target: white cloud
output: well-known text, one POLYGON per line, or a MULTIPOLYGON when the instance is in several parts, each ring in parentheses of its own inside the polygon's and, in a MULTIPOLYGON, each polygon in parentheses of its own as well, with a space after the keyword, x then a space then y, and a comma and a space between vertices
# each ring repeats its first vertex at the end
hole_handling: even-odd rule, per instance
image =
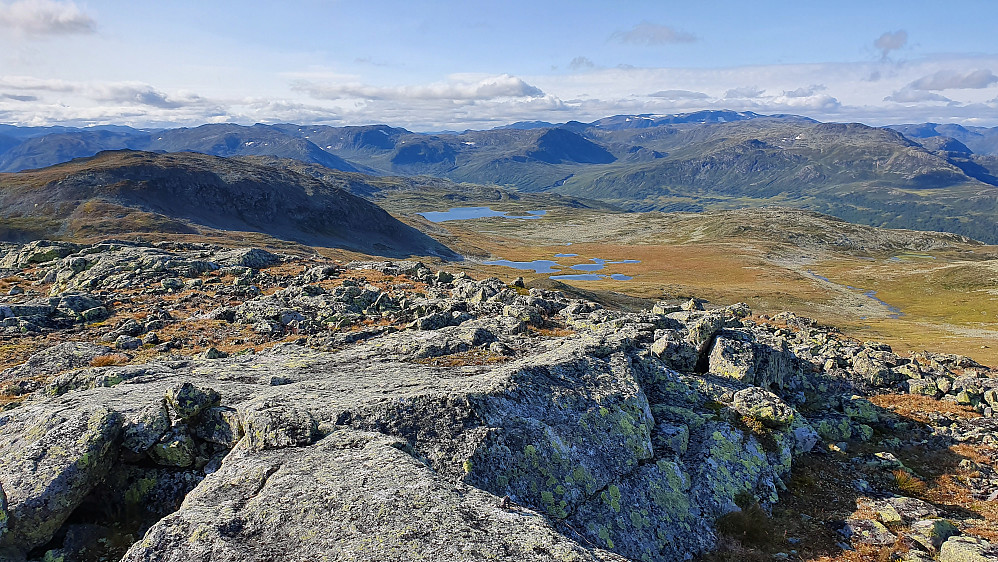
POLYGON ((77 86, 70 82, 56 79, 44 79, 28 76, 0 76, 0 88, 7 89, 40 91, 63 92, 69 92, 77 89, 77 86))
POLYGON ((912 89, 910 84, 945 70, 964 78, 983 68, 998 69, 998 55, 974 57, 940 57, 911 60, 902 65, 874 62, 809 64, 719 68, 595 68, 575 74, 557 70, 532 76, 453 74, 435 83, 403 83, 393 87, 370 85, 361 76, 344 74, 328 68, 291 69, 273 78, 276 83, 295 87, 247 96, 241 92, 189 92, 171 87, 169 83, 70 81, 41 77, 0 75, 0 119, 21 125, 119 123, 140 126, 195 125, 207 122, 275 122, 347 124, 385 123, 419 131, 459 130, 491 127, 517 121, 590 121, 614 114, 669 114, 711 109, 799 114, 825 121, 857 121, 872 124, 929 121, 998 126, 994 89, 953 89, 942 92, 912 89), (869 76, 879 71, 880 79, 871 83, 869 76))
POLYGON ((73 1, 63 2, 51 0, 20 0, 13 2, 0 4, 0 27, 10 29, 16 32, 31 35, 59 35, 92 33, 96 31, 96 22, 86 14, 73 1))
POLYGON ((596 66, 594 62, 588 58, 583 56, 577 56, 571 60, 569 64, 569 68, 574 71, 580 71, 592 69, 596 66))
POLYGON ((938 91, 950 89, 978 89, 985 88, 997 82, 998 78, 988 69, 981 69, 963 73, 952 70, 941 70, 912 82, 909 87, 916 90, 929 90, 938 91))
POLYGON ((148 85, 126 83, 124 84, 112 84, 102 85, 90 88, 90 95, 100 102, 106 102, 130 105, 142 105, 165 109, 175 109, 193 106, 200 107, 213 105, 212 103, 198 95, 189 93, 171 96, 148 85))
POLYGON ((513 98, 531 98, 544 96, 544 92, 519 78, 506 74, 502 74, 473 82, 461 81, 412 86, 386 87, 373 86, 356 83, 320 84, 302 80, 293 82, 292 89, 307 94, 316 99, 338 100, 343 99, 386 100, 483 100, 508 97, 513 98))
POLYGON ((834 97, 826 94, 796 95, 785 95, 774 97, 768 104, 768 111, 773 111, 782 108, 794 112, 815 112, 815 111, 835 113, 839 111, 842 105, 840 101, 834 97))
POLYGON ((883 101, 889 101, 897 103, 939 102, 951 102, 952 100, 944 96, 923 90, 915 89, 908 86, 894 92, 890 95, 885 97, 883 101))
POLYGON ((723 96, 727 99, 751 99, 760 97, 764 94, 764 90, 753 87, 737 87, 739 88, 728 89, 723 96))
POLYGON ((886 59, 891 51, 900 49, 907 44, 908 36, 907 32, 903 29, 895 32, 886 32, 873 42, 874 46, 881 51, 883 59, 886 59))
POLYGON ((636 25, 628 31, 616 31, 609 37, 620 42, 643 45, 659 45, 681 43, 689 43, 697 41, 697 37, 691 34, 666 25, 659 25, 645 21, 636 25))
POLYGON ((805 98, 814 96, 816 92, 823 91, 827 89, 823 84, 814 84, 807 87, 800 87, 790 91, 784 91, 782 96, 789 98, 805 98))
POLYGON ((670 100, 703 100, 711 97, 704 93, 687 90, 661 90, 647 95, 650 97, 667 99, 670 100))

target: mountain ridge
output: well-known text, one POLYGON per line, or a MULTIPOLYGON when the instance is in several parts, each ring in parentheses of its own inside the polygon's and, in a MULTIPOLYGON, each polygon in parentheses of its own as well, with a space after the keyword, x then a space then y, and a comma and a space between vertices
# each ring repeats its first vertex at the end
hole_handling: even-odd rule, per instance
POLYGON ((457 257, 449 249, 396 219, 376 205, 311 176, 249 162, 195 153, 153 153, 115 150, 39 170, 0 175, 0 207, 8 238, 46 236, 33 233, 32 227, 51 237, 52 232, 80 236, 133 231, 194 233, 201 227, 226 231, 253 231, 314 246, 331 246, 385 256, 432 255, 448 258, 457 257))
POLYGON ((998 241, 998 160, 998 156, 977 153, 998 130, 934 124, 874 127, 856 123, 823 123, 801 116, 725 111, 705 111, 671 115, 617 115, 586 123, 525 123, 512 127, 448 134, 426 134, 386 125, 337 127, 321 125, 205 125, 193 128, 152 131, 119 130, 68 132, 30 138, 0 155, 0 170, 39 165, 100 149, 123 148, 172 151, 189 150, 223 156, 270 156, 289 158, 341 170, 383 176, 433 176, 527 193, 544 192, 595 199, 632 210, 690 211, 771 205, 787 205, 811 209, 876 226, 945 230, 992 242, 998 241))

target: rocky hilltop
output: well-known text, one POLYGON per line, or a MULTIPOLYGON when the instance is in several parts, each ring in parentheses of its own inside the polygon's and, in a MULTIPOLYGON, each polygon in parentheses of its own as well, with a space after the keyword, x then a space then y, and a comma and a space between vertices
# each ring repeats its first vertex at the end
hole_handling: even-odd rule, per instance
POLYGON ((377 205, 319 179, 290 170, 274 168, 247 161, 190 153, 159 154, 126 150, 108 152, 45 169, 14 174, 0 174, 0 240, 28 240, 42 236, 88 237, 136 232, 200 233, 206 230, 256 232, 309 245, 330 246, 377 255, 400 257, 416 254, 457 258, 456 254, 428 236, 392 217, 377 205))
POLYGON ((993 408, 998 407, 998 381, 991 370, 965 357, 922 353, 903 358, 882 344, 857 342, 802 317, 754 317, 745 305, 714 307, 699 301, 659 303, 650 310, 628 314, 524 284, 432 271, 417 261, 335 263, 199 244, 139 245, 110 241, 94 245, 40 242, 5 247, 0 315, 8 365, 0 377, 0 559, 13 561, 364 560, 687 560, 695 557, 749 559, 880 553, 911 561, 994 560, 998 487, 993 408))

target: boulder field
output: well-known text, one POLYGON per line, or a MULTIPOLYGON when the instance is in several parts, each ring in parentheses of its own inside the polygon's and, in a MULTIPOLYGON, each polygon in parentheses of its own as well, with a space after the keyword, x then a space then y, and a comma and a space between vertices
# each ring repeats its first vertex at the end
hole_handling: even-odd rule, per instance
MULTIPOLYGON (((450 560, 689 560, 718 548, 717 520, 748 508, 770 510, 781 501, 797 459, 859 444, 878 447, 888 432, 994 446, 993 408, 998 407, 998 378, 968 358, 926 353, 901 357, 882 344, 856 342, 789 312, 770 318, 753 317, 747 306, 710 307, 699 301, 659 303, 645 312, 625 313, 548 291, 429 269, 419 262, 300 263, 262 250, 230 250, 194 244, 141 245, 113 240, 89 247, 49 242, 12 247, 0 263, 12 288, 0 301, 3 342, 42 336, 62 338, 0 374, 0 559, 81 561, 450 560), (965 407, 974 416, 923 427, 876 406, 867 397, 884 394, 913 395, 965 407), (246 334, 244 350, 192 344, 181 336, 204 326, 246 334), (144 314, 125 313, 128 305, 153 302, 144 314), (201 309, 179 313, 185 301, 201 309)), ((994 560, 992 545, 926 502, 895 492, 867 497, 869 517, 842 521, 843 547, 910 538, 910 560, 994 560)), ((998 495, 998 472, 980 465, 974 486, 980 496, 998 495)), ((897 469, 887 451, 873 463, 878 471, 897 469)))

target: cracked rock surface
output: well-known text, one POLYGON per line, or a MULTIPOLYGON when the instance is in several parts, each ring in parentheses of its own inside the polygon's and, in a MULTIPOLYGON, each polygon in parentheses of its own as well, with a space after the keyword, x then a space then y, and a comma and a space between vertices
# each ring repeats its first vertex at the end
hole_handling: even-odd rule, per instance
MULTIPOLYGON (((873 425, 886 423, 862 396, 866 391, 929 392, 989 412, 998 388, 985 367, 954 357, 902 358, 879 346, 853 343, 792 314, 779 319, 780 326, 749 322, 745 305, 707 309, 660 304, 650 311, 626 314, 551 292, 430 270, 419 262, 304 263, 258 250, 224 250, 203 246, 147 247, 107 243, 90 247, 14 248, 5 263, 26 268, 52 300, 85 289, 111 317, 32 323, 40 333, 92 329, 97 341, 65 343, 42 350, 0 375, 11 400, 0 413, 0 554, 11 560, 177 560, 683 560, 717 547, 716 519, 739 510, 745 496, 770 509, 785 490, 794 460, 824 442, 871 438, 873 425), (121 337, 143 338, 179 327, 189 331, 208 327, 263 346, 229 351, 195 346, 181 338, 144 342, 127 354, 105 345, 121 337), (126 319, 118 312, 141 298, 175 300, 126 319), (190 301, 207 310, 181 314, 176 304, 190 301)), ((919 505, 887 502, 876 507, 903 522, 931 513, 919 505)), ((849 522, 858 531, 888 542, 895 535, 870 523, 849 522)), ((945 542, 933 548, 956 553, 987 546, 945 542)))

